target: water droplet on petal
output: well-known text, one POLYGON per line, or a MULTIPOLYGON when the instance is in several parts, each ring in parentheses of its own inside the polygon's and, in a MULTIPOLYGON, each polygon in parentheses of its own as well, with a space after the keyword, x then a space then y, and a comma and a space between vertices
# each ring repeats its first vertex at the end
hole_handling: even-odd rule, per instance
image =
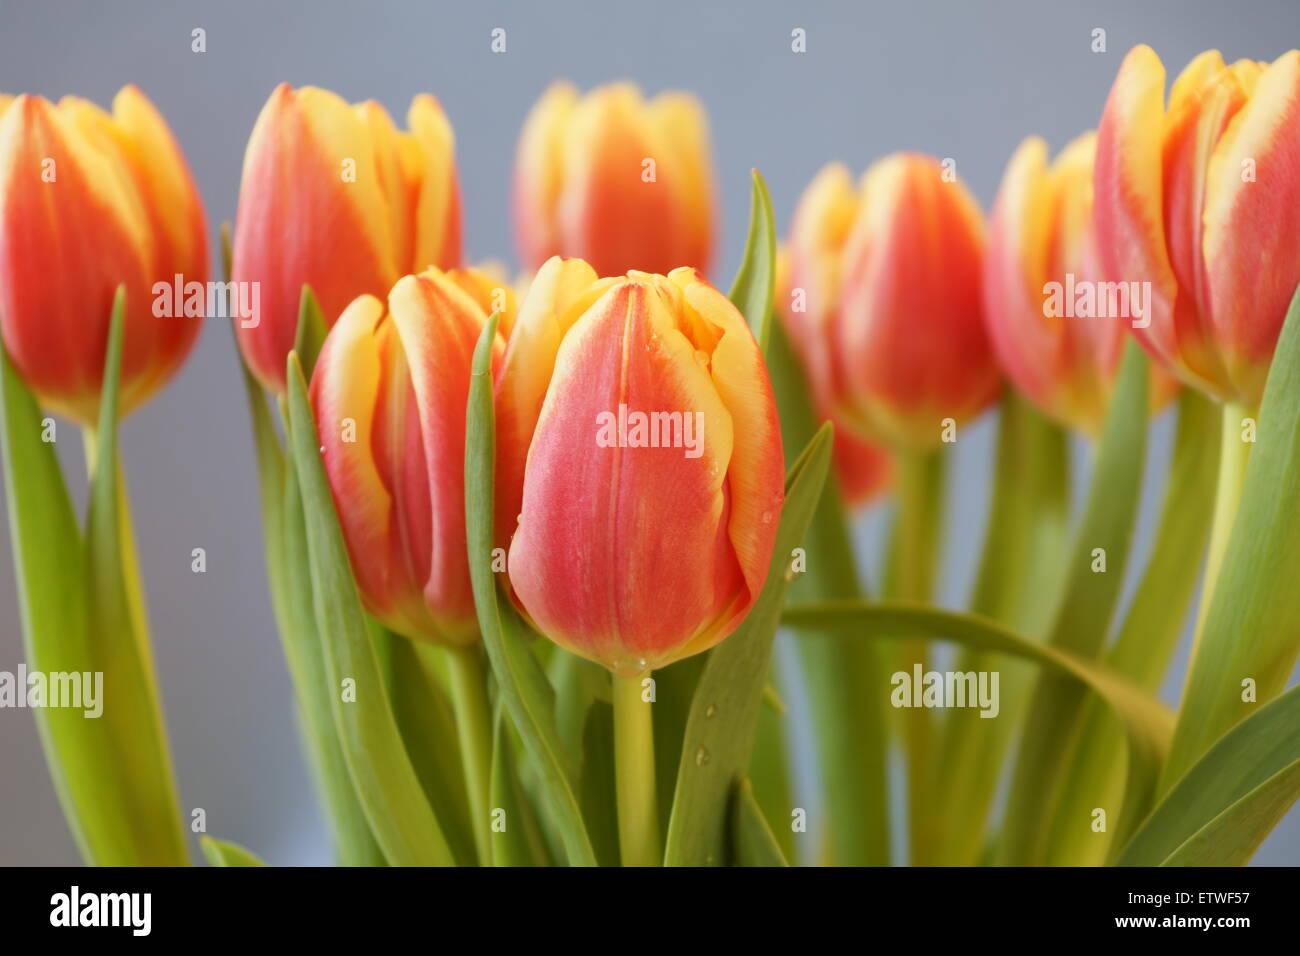
POLYGON ((769 524, 773 521, 773 516, 771 511, 764 511, 761 517, 762 524, 769 524))

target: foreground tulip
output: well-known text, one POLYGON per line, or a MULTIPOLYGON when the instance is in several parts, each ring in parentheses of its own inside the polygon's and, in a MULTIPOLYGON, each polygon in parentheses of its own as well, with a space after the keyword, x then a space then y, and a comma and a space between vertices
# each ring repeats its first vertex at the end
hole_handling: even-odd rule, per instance
POLYGON ((159 308, 154 283, 208 282, 206 230, 202 205, 185 159, 161 116, 138 88, 126 86, 115 96, 112 114, 85 100, 67 96, 56 105, 40 97, 21 95, 4 106, 0 126, 0 325, 5 345, 22 376, 47 407, 84 424, 97 419, 112 302, 119 284, 126 288, 120 403, 124 415, 148 399, 176 373, 196 338, 203 318, 175 304, 159 308))
POLYGON ((514 210, 521 257, 528 268, 535 268, 553 255, 584 258, 602 275, 618 275, 637 268, 664 274, 682 265, 708 271, 714 231, 714 191, 706 118, 698 102, 688 94, 668 92, 646 102, 634 85, 623 83, 600 87, 582 98, 570 83, 556 83, 544 94, 527 117, 519 142, 514 183, 514 210))
POLYGON ((539 630, 565 648, 623 675, 635 675, 705 650, 731 633, 753 604, 766 578, 783 500, 783 458, 774 402, 763 360, 744 320, 732 304, 689 267, 666 276, 634 272, 623 278, 599 280, 585 262, 548 261, 534 281, 507 349, 497 393, 501 466, 497 475, 502 514, 518 516, 502 529, 510 539, 508 566, 512 592, 539 630))
MULTIPOLYGON (((1026 138, 1008 163, 991 219, 983 285, 986 320, 990 338, 1004 372, 1017 388, 1044 412, 1061 423, 1094 435, 1100 431, 1121 354, 1131 327, 1142 324, 1149 304, 1141 294, 1131 299, 1129 287, 1103 283, 1092 210, 1094 134, 1088 133, 1071 142, 1049 167, 1046 144, 1038 137, 1026 138)), ((1151 395, 1153 408, 1159 409, 1173 394, 1175 382, 1153 369, 1151 395)))
POLYGON ((233 251, 233 279, 260 286, 260 315, 254 320, 234 323, 245 362, 268 389, 283 393, 286 357, 295 339, 302 285, 310 285, 329 324, 360 294, 384 296, 400 276, 435 266, 448 269, 460 264, 460 208, 452 130, 436 99, 428 95, 415 96, 407 115, 410 132, 398 131, 385 109, 373 101, 352 105, 329 91, 308 87, 293 91, 286 83, 275 90, 257 120, 245 156, 233 251))
POLYGON ((806 190, 797 209, 789 245, 791 297, 786 318, 793 342, 804 363, 818 406, 860 437, 921 452, 940 443, 945 418, 959 424, 979 414, 996 396, 999 377, 981 317, 980 274, 983 239, 980 211, 961 183, 949 178, 937 160, 919 154, 895 154, 872 165, 856 190, 845 167, 834 163, 822 170, 806 190))
POLYGON ((321 349, 311 387, 323 458, 361 595, 369 611, 389 628, 408 637, 444 644, 467 644, 478 638, 467 564, 464 507, 465 418, 472 352, 487 315, 455 282, 437 270, 401 279, 389 293, 387 305, 372 296, 361 296, 345 309, 321 349))
POLYGON ((1125 57, 1107 102, 1098 135, 1095 181, 1096 218, 1103 270, 1112 281, 1149 283, 1152 300, 1149 327, 1134 329, 1146 349, 1185 382, 1225 401, 1257 406, 1280 328, 1300 276, 1300 54, 1293 49, 1270 64, 1242 60, 1227 66, 1216 50, 1196 56, 1173 84, 1165 109, 1165 68, 1150 47, 1137 46, 1125 57))

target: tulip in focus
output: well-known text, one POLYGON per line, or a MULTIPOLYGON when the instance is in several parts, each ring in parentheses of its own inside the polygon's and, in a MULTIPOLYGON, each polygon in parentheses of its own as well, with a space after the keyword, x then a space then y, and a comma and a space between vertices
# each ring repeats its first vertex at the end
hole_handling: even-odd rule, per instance
POLYGON ((284 83, 274 91, 257 120, 246 151, 233 250, 233 279, 261 284, 261 314, 256 324, 235 323, 244 359, 265 387, 283 393, 286 358, 295 339, 302 285, 310 285, 329 324, 359 295, 384 296, 401 276, 435 266, 446 269, 460 265, 460 206, 452 129, 437 100, 428 94, 415 97, 406 116, 410 132, 398 130, 383 107, 373 101, 352 105, 330 91, 309 87, 294 90, 284 83))
POLYGON ((690 94, 669 91, 645 102, 636 86, 624 82, 598 88, 583 97, 569 83, 558 83, 549 88, 527 116, 518 147, 514 183, 514 211, 521 258, 527 268, 536 268, 553 255, 586 259, 600 275, 620 275, 636 268, 664 274, 685 264, 707 273, 714 238, 715 200, 707 121, 700 103, 690 94))
POLYGON ((97 421, 112 304, 119 284, 126 288, 120 406, 123 416, 147 400, 175 374, 193 345, 203 317, 154 314, 154 283, 208 282, 208 255, 204 212, 188 166, 164 119, 139 89, 127 85, 115 96, 111 114, 86 100, 66 96, 55 105, 41 97, 25 95, 0 102, 0 332, 16 368, 45 406, 82 424, 97 421))
MULTIPOLYGON (((995 351, 1005 374, 1038 408, 1064 425, 1097 435, 1103 422, 1122 351, 1131 327, 1143 320, 1138 313, 1150 306, 1140 295, 1130 301, 1130 288, 1108 290, 1102 279, 1092 210, 1094 133, 1079 136, 1049 165, 1046 145, 1039 137, 1027 137, 1009 161, 991 219, 983 283, 986 324, 995 351)), ((1154 410, 1170 399, 1177 383, 1153 368, 1151 397, 1154 410)))
POLYGON ((398 280, 385 303, 367 294, 356 299, 343 312, 324 343, 312 378, 311 395, 324 463, 360 592, 367 609, 390 629, 409 637, 454 646, 476 641, 478 632, 467 562, 464 493, 465 426, 472 355, 487 314, 453 279, 436 269, 398 280))
POLYGON ((981 317, 980 285, 983 227, 979 209, 964 187, 936 159, 916 154, 894 154, 872 165, 855 189, 847 170, 837 163, 824 168, 806 190, 796 211, 790 242, 790 301, 783 304, 791 337, 809 378, 817 406, 860 438, 921 452, 940 444, 944 419, 960 423, 975 417, 996 397, 999 375, 981 317))
POLYGON ((627 678, 708 649, 732 632, 754 603, 767 577, 783 501, 784 462, 775 405, 762 356, 740 312, 692 268, 678 268, 666 276, 639 272, 601 280, 587 263, 556 258, 544 264, 524 300, 497 385, 499 515, 511 516, 500 532, 509 543, 508 579, 517 602, 540 631, 575 654, 598 662, 627 678))
POLYGON ((1140 45, 1126 55, 1108 99, 1098 133, 1095 179, 1095 211, 1103 270, 1112 281, 1150 281, 1153 298, 1150 325, 1134 330, 1146 349, 1182 380, 1220 399, 1253 407, 1259 403, 1276 340, 1300 276, 1300 51, 1290 50, 1271 64, 1242 60, 1227 66, 1217 50, 1200 54, 1180 73, 1164 102, 1165 70, 1156 53, 1140 45))

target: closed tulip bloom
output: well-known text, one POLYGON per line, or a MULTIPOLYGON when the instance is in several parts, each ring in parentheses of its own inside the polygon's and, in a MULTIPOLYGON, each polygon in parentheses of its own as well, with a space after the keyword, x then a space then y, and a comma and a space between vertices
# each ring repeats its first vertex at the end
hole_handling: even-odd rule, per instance
POLYGON ((945 418, 960 423, 978 415, 996 396, 999 376, 981 315, 980 286, 983 228, 979 209, 962 184, 948 176, 938 160, 918 154, 894 154, 872 165, 855 188, 847 170, 837 163, 824 168, 807 188, 796 211, 789 244, 791 295, 786 318, 793 342, 803 361, 818 407, 857 436, 894 447, 922 451, 939 444, 945 418))
POLYGON ((348 305, 326 338, 310 386, 326 471, 361 595, 368 610, 390 629, 412 638, 459 646, 478 639, 466 550, 464 479, 466 410, 473 350, 486 319, 485 311, 449 277, 435 269, 399 280, 386 302, 365 294, 348 305))
POLYGON ((519 249, 526 268, 535 268, 553 255, 586 259, 600 275, 619 275, 636 268, 664 274, 683 264, 708 271, 714 237, 715 199, 706 115, 696 99, 686 93, 666 92, 646 102, 637 88, 624 82, 598 88, 583 97, 570 83, 556 83, 544 94, 527 117, 518 146, 514 184, 514 208, 519 249))
MULTIPOLYGON (((1069 144, 1049 166, 1047 146, 1039 137, 1028 137, 1010 158, 991 217, 983 283, 986 322, 994 350, 1008 379, 1041 410, 1063 424, 1095 435, 1100 429, 1125 341, 1146 303, 1110 294, 1103 283, 1092 210, 1095 133, 1084 134, 1069 144)), ((1160 408, 1173 394, 1175 381, 1153 369, 1151 396, 1153 408, 1160 408)))
POLYGON ((487 262, 476 266, 447 270, 446 276, 468 294, 488 315, 498 313, 498 333, 504 338, 508 337, 517 316, 519 295, 514 286, 505 276, 504 267, 495 262, 487 262))
POLYGON ((1224 401, 1258 404, 1276 340, 1300 275, 1300 54, 1293 49, 1269 64, 1243 60, 1227 66, 1216 50, 1194 58, 1174 82, 1165 105, 1165 70, 1157 55, 1147 46, 1137 46, 1126 55, 1109 96, 1098 133, 1095 179, 1096 218, 1103 269, 1111 281, 1150 282, 1152 301, 1149 327, 1134 329, 1145 348, 1182 380, 1224 401))
POLYGON ((207 282, 208 258, 204 212, 188 166, 165 121, 141 91, 128 85, 115 96, 111 114, 86 100, 66 96, 55 105, 40 97, 22 95, 8 102, 0 119, 0 324, 5 346, 21 375, 47 408, 84 424, 97 420, 113 297, 120 284, 126 288, 120 410, 124 415, 151 397, 175 374, 193 345, 203 318, 174 305, 159 312, 155 307, 154 283, 207 282))
POLYGON ((407 115, 408 132, 398 130, 384 108, 372 101, 352 105, 331 92, 310 87, 294 90, 284 83, 275 90, 257 120, 246 151, 233 250, 233 279, 260 285, 260 315, 257 321, 235 323, 243 358, 262 383, 272 391, 283 392, 286 357, 295 339, 302 285, 310 285, 329 324, 359 295, 385 296, 399 277, 435 266, 446 269, 460 265, 460 206, 452 129, 436 99, 428 95, 415 96, 407 115))
POLYGON ((783 455, 771 387, 760 352, 739 311, 692 268, 679 268, 667 276, 636 272, 600 281, 586 263, 551 260, 532 283, 507 351, 497 390, 500 458, 497 493, 510 520, 503 533, 509 539, 508 574, 514 597, 537 628, 560 646, 628 677, 708 649, 730 634, 752 606, 766 579, 783 501, 783 455))

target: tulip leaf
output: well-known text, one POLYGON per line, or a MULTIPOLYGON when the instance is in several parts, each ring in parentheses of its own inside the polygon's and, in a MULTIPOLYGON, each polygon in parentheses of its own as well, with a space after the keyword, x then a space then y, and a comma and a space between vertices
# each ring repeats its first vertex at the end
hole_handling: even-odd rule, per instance
POLYGON ((408 756, 386 692, 348 556, 319 451, 319 440, 307 393, 307 385, 296 353, 290 353, 287 364, 289 447, 300 490, 305 522, 316 628, 322 642, 333 719, 343 756, 373 833, 387 860, 394 865, 453 865, 456 860, 408 756))
MULTIPOLYGON (((1300 514, 1300 288, 1293 299, 1276 346, 1259 413, 1255 444, 1247 467, 1239 505, 1199 640, 1190 664, 1173 747, 1164 780, 1173 784, 1197 757, 1234 724, 1283 690, 1300 651, 1300 514), (1243 693, 1246 679, 1253 681, 1255 694, 1243 693)), ((1225 428, 1241 429, 1241 422, 1225 422, 1225 428)))
POLYGON ((776 267, 776 233, 770 195, 761 175, 756 168, 752 173, 751 210, 749 229, 742 263, 728 297, 746 319, 762 352, 766 353, 771 330, 776 267))
MULTIPOLYGON (((1117 638, 1104 657, 1107 667, 1152 692, 1158 690, 1175 650, 1193 598, 1208 537, 1216 487, 1219 444, 1205 439, 1219 420, 1217 404, 1190 387, 1180 392, 1177 431, 1159 523, 1148 563, 1117 638)), ((1071 757, 1053 832, 1048 841, 1048 865, 1097 865, 1105 861, 1108 849, 1120 846, 1141 817, 1119 808, 1124 776, 1122 730, 1096 699, 1089 702, 1078 747, 1071 757), (1087 823, 1092 807, 1111 808, 1106 832, 1098 835, 1087 823)))
POLYGON ((737 785, 731 807, 731 833, 734 859, 737 865, 745 867, 784 867, 788 865, 780 847, 754 796, 752 785, 748 779, 742 779, 737 785))
POLYGON ((789 580, 792 553, 803 541, 822 492, 830 461, 833 428, 824 424, 787 473, 784 503, 765 586, 737 631, 710 651, 698 683, 686 727, 666 843, 665 865, 721 865, 726 862, 728 814, 733 789, 748 772, 770 663, 772 646, 789 580))
POLYGON ((904 603, 871 603, 860 601, 835 601, 787 608, 783 620, 785 624, 872 638, 904 639, 908 637, 950 641, 971 649, 1007 654, 1036 662, 1064 680, 1096 693, 1114 712, 1127 732, 1129 765, 1129 794, 1149 792, 1169 747, 1173 723, 1172 715, 1156 698, 1109 670, 1074 653, 1029 639, 981 615, 952 612, 904 603))
MULTIPOLYGON (((889 749, 886 701, 868 689, 885 681, 884 650, 864 643, 827 641, 812 633, 796 634, 799 669, 809 704, 826 804, 829 861, 839 865, 888 865, 890 860, 889 797, 887 782, 889 749)), ((789 588, 792 599, 813 601, 860 596, 858 563, 848 531, 846 514, 836 475, 831 469, 804 540, 804 551, 815 558, 789 588)), ((788 449, 805 447, 819 425, 809 400, 810 390, 781 324, 772 327, 767 359, 781 425, 783 446, 788 449)))
POLYGON ((1269 832, 1300 796, 1300 686, 1260 707, 1255 713, 1236 724, 1202 756, 1145 820, 1115 862, 1121 866, 1177 865, 1218 866, 1245 864, 1269 832))
POLYGON ((252 852, 241 846, 232 842, 218 840, 204 835, 200 840, 200 847, 205 857, 212 867, 263 867, 267 865, 252 852))
POLYGON ((501 600, 491 563, 494 545, 493 508, 495 458, 495 429, 491 356, 499 317, 495 313, 485 325, 475 349, 467 408, 465 479, 468 559, 480 629, 503 704, 537 770, 543 800, 562 839, 570 866, 592 866, 596 859, 576 794, 576 770, 559 736, 556 724, 554 694, 541 665, 526 644, 525 627, 508 600, 501 600))
POLYGON ((299 355, 305 377, 310 381, 320 351, 326 338, 328 326, 319 303, 310 286, 305 284, 301 288, 299 313, 296 327, 294 351, 299 355))
POLYGON ((125 318, 125 288, 120 286, 115 296, 107 346, 98 427, 95 435, 86 542, 89 635, 97 670, 103 673, 104 713, 101 719, 130 795, 120 824, 131 834, 142 863, 156 865, 185 865, 188 861, 184 833, 140 589, 118 448, 119 389, 125 318))
MULTIPOLYGON (((1139 501, 1148 419, 1148 360, 1135 341, 1127 342, 1099 444, 1087 504, 1068 557, 1063 595, 1048 636, 1050 646, 1088 658, 1097 657, 1107 638, 1111 616, 1120 594, 1139 501)), ((1039 865, 1044 855, 1048 827, 1061 794, 1067 758, 1078 735, 1087 697, 1087 686, 1049 671, 1039 676, 1026 715, 998 849, 1003 865, 1039 865)), ((1129 776, 1124 812, 1141 816, 1147 809, 1157 781, 1129 776)))

